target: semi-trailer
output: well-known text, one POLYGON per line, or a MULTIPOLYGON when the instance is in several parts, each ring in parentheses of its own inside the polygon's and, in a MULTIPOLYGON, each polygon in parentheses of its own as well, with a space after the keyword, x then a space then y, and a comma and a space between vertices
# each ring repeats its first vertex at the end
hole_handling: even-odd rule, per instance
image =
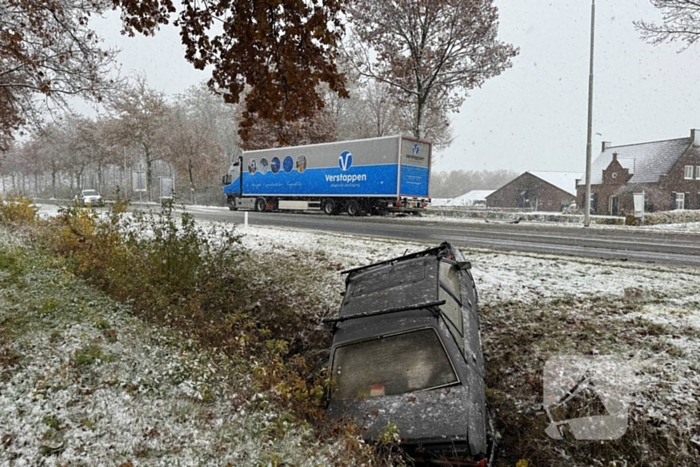
POLYGON ((421 212, 429 203, 429 185, 432 147, 430 142, 403 136, 391 136, 299 146, 246 151, 231 166, 222 181, 230 210, 244 209, 257 211, 306 210, 320 210, 329 216, 345 212, 352 216, 364 214, 384 214, 388 212, 421 212))

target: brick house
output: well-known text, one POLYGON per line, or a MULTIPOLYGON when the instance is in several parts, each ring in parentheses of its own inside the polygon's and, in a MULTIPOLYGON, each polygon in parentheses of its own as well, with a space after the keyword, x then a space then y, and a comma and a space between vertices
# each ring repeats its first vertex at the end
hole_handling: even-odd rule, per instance
POLYGON ((576 180, 581 178, 581 174, 577 173, 553 172, 532 172, 528 171, 495 191, 486 197, 486 207, 533 209, 537 211, 560 211, 574 203, 576 199, 576 180))
MULTIPOLYGON (((700 130, 692 129, 688 137, 659 141, 617 146, 613 146, 608 142, 602 142, 602 151, 591 165, 591 214, 620 215, 634 212, 633 194, 645 192, 645 210, 700 209, 700 130)), ((580 206, 584 206, 585 196, 585 180, 579 180, 577 184, 577 201, 580 206)))

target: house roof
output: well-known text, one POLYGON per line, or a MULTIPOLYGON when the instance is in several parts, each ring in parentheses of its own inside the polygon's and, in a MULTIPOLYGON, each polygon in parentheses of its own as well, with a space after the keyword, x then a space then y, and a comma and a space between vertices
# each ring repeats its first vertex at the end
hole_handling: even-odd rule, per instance
POLYGON ((675 139, 608 147, 594 160, 591 166, 591 184, 603 184, 602 171, 607 168, 613 158, 613 154, 617 152, 618 162, 633 175, 628 183, 653 183, 658 182, 660 176, 667 174, 678 159, 687 149, 692 141, 689 137, 675 139))
POLYGON ((576 196, 576 180, 582 178, 582 173, 566 172, 531 171, 527 172, 545 181, 566 192, 576 196))
POLYGON ((495 190, 472 190, 460 196, 447 201, 446 205, 451 206, 469 206, 473 205, 477 201, 481 201, 485 200, 487 196, 491 194, 495 190))

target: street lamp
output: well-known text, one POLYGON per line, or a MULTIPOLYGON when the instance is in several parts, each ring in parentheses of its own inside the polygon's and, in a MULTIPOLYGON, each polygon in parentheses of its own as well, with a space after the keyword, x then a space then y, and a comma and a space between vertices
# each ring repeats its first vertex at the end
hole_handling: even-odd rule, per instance
POLYGON ((586 186, 584 208, 584 227, 590 227, 591 183, 592 134, 592 118, 593 96, 593 77, 594 55, 594 41, 595 19, 595 0, 592 0, 591 7, 591 26, 590 49, 589 79, 588 100, 588 119, 587 138, 586 159, 585 180, 586 186))

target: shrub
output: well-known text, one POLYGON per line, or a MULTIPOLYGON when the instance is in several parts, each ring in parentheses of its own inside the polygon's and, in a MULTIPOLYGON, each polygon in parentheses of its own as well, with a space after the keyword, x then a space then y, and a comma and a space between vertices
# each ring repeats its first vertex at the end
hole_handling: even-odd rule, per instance
MULTIPOLYGON (((317 428, 323 425, 325 397, 329 382, 326 366, 330 335, 316 326, 321 304, 300 287, 300 282, 314 277, 315 272, 303 264, 290 259, 288 264, 280 265, 276 255, 271 258, 276 263, 257 262, 245 252, 234 228, 221 225, 204 228, 197 225, 190 214, 175 215, 170 205, 157 212, 136 212, 126 217, 114 209, 100 216, 95 211, 72 207, 63 208, 56 217, 40 224, 35 240, 56 258, 57 265, 78 275, 120 301, 129 304, 134 313, 146 320, 175 328, 201 345, 214 348, 251 369, 254 376, 251 392, 265 391, 269 399, 317 428)), ((371 450, 357 439, 357 433, 347 429, 338 433, 324 431, 325 435, 341 437, 350 458, 372 458, 371 450)), ((72 364, 86 366, 110 359, 96 342, 75 351, 72 364)), ((109 343, 117 340, 117 334, 107 321, 94 323, 109 343)), ((397 450, 383 447, 387 458, 398 459, 397 450)), ((206 402, 215 396, 204 387, 202 399, 206 402)))
POLYGON ((700 211, 696 210, 674 210, 672 211, 661 211, 650 213, 645 213, 644 220, 644 225, 674 224, 675 223, 700 222, 700 211))
POLYGON ((0 197, 0 223, 3 224, 21 224, 20 225, 33 223, 36 219, 37 208, 32 203, 29 199, 19 196, 11 196, 3 200, 0 197))

